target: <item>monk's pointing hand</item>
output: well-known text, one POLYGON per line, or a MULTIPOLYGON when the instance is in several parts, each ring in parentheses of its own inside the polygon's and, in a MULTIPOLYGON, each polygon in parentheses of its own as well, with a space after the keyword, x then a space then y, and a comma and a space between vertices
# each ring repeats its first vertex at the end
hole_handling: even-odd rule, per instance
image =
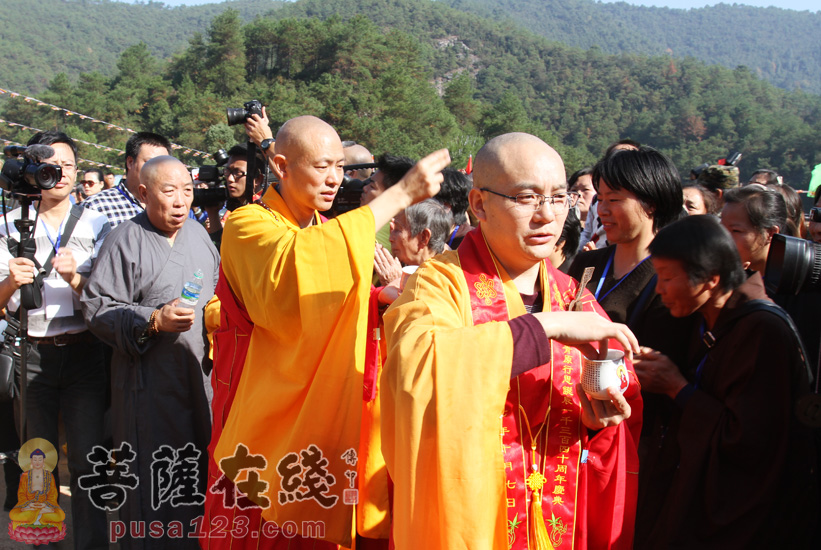
POLYGON ((162 307, 156 319, 157 329, 161 332, 184 332, 190 329, 195 321, 195 310, 178 306, 179 300, 178 298, 169 302, 162 307))
POLYGON ((441 172, 451 161, 448 149, 441 149, 424 157, 400 180, 399 184, 408 197, 410 205, 432 197, 438 193, 444 178, 441 172))

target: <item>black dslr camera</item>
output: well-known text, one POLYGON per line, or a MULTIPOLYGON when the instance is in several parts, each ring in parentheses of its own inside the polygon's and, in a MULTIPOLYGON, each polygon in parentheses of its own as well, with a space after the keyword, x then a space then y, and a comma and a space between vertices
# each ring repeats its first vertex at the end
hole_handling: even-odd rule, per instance
MULTIPOLYGON (((360 180, 351 177, 346 173, 335 198, 332 210, 336 215, 342 214, 360 207, 361 196, 368 180, 360 180)), ((360 169, 373 168, 377 167, 376 163, 345 165, 345 172, 352 172, 360 169)))
POLYGON ((228 199, 228 191, 222 176, 222 168, 227 162, 229 157, 224 149, 220 149, 211 157, 216 161, 216 165, 203 165, 199 167, 198 177, 198 181, 207 184, 209 188, 201 189, 194 188, 194 195, 192 207, 198 207, 202 208, 215 207, 220 205, 228 199))
POLYGON ((227 108, 226 110, 228 126, 233 125, 242 124, 254 114, 262 116, 262 112, 263 106, 261 102, 257 100, 253 100, 246 102, 242 108, 227 108))
POLYGON ((0 187, 14 195, 39 197, 42 190, 52 189, 62 179, 62 169, 59 165, 47 164, 39 161, 44 158, 51 158, 54 154, 54 149, 48 145, 12 146, 4 147, 5 162, 0 173, 0 187))

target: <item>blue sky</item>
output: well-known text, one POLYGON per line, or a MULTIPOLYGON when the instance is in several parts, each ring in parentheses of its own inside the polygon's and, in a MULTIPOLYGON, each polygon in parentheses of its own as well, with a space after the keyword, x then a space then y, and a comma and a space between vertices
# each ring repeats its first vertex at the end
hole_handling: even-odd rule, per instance
MULTIPOLYGON (((814 12, 821 10, 818 0, 746 0, 742 2, 736 2, 729 0, 722 3, 732 4, 736 3, 753 6, 765 7, 772 6, 800 11, 809 10, 814 12)), ((702 7, 709 5, 714 5, 722 2, 704 0, 627 0, 628 3, 638 5, 654 6, 676 8, 684 9, 702 7)), ((194 5, 219 2, 223 0, 162 0, 165 4, 170 6, 189 5, 194 5)), ((609 2, 616 0, 603 0, 609 2)))

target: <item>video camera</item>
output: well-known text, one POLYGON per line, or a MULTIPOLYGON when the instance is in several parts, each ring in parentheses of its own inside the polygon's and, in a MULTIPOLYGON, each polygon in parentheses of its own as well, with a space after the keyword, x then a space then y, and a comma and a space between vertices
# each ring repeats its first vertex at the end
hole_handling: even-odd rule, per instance
MULTIPOLYGON (((780 294, 797 294, 801 292, 821 292, 821 244, 802 239, 779 234, 774 234, 771 242, 767 260, 764 278, 768 291, 780 294)), ((818 215, 821 222, 821 210, 818 215)))
POLYGON ((228 126, 229 125, 245 124, 243 123, 254 114, 262 116, 262 112, 263 106, 261 102, 257 100, 253 100, 246 102, 242 108, 227 108, 226 110, 228 126))
POLYGON ((62 179, 62 168, 58 165, 42 163, 42 159, 51 158, 55 153, 52 147, 40 144, 29 146, 6 146, 3 151, 6 159, 0 174, 0 187, 13 195, 39 197, 42 190, 52 189, 62 179))
MULTIPOLYGON (((362 192, 367 181, 356 179, 345 174, 339 190, 336 195, 332 209, 337 215, 342 214, 355 209, 360 206, 362 192)), ((367 163, 363 164, 356 164, 344 166, 346 172, 377 167, 376 163, 367 163)))
POLYGON ((194 195, 192 207, 198 207, 202 208, 219 206, 228 199, 228 192, 222 174, 222 168, 227 162, 229 158, 224 149, 220 149, 211 156, 215 161, 217 165, 200 165, 198 173, 197 180, 208 185, 207 189, 194 189, 194 195))

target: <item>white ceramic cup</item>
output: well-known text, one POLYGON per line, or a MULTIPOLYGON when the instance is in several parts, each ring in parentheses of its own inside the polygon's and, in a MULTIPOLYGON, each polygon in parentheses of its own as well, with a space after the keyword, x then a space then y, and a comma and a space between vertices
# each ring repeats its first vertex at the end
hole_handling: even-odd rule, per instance
POLYGON ((581 383, 583 389, 590 397, 601 400, 611 400, 606 388, 616 386, 623 394, 629 386, 629 376, 625 365, 624 352, 620 350, 608 350, 607 357, 603 360, 582 358, 582 376, 581 383))

